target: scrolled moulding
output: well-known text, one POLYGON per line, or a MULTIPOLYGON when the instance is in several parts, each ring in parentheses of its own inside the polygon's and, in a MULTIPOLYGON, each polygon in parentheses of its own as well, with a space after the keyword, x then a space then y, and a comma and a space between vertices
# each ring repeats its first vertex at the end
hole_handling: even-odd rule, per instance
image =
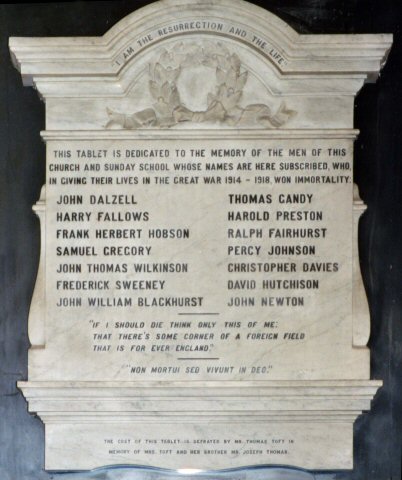
POLYGON ((354 183, 353 214, 353 346, 359 348, 365 348, 368 343, 370 335, 370 315, 368 303, 360 267, 359 256, 359 248, 358 244, 359 236, 359 224, 362 214, 366 211, 367 207, 361 199, 358 186, 354 183))
POLYGON ((30 309, 28 325, 28 332, 31 348, 36 349, 44 348, 46 343, 46 334, 45 330, 46 316, 46 286, 45 281, 46 277, 45 264, 45 252, 46 248, 45 231, 46 207, 46 188, 44 184, 41 190, 40 198, 37 203, 33 206, 33 210, 38 217, 40 222, 41 241, 40 242, 40 257, 38 271, 30 309))

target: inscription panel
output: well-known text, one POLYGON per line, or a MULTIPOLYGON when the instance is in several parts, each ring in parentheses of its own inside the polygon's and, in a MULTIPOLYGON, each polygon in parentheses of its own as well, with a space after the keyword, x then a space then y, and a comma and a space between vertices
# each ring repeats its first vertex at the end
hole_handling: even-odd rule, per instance
MULTIPOLYGON (((214 426, 215 432, 211 435, 209 426, 200 424, 196 429, 187 425, 167 425, 163 428, 174 429, 175 435, 166 435, 161 429, 160 425, 137 425, 133 434, 133 428, 123 425, 119 427, 120 435, 116 435, 116 426, 102 426, 102 434, 99 436, 99 427, 87 426, 79 426, 78 430, 86 440, 80 445, 78 458, 86 458, 85 463, 78 460, 77 467, 87 468, 105 461, 121 464, 130 464, 137 463, 137 459, 141 458, 144 465, 154 466, 162 463, 165 468, 175 468, 179 460, 182 469, 195 469, 210 470, 212 464, 215 469, 225 469, 230 461, 230 468, 260 464, 264 462, 274 465, 297 465, 302 457, 307 468, 319 469, 325 465, 335 468, 351 447, 351 441, 343 441, 343 436, 351 434, 351 427, 344 424, 335 424, 334 435, 324 439, 318 426, 302 423, 297 434, 287 423, 268 426, 251 424, 242 424, 242 432, 233 423, 219 423, 214 426), (332 458, 326 461, 317 458, 305 441, 306 434, 315 445, 321 444, 335 453, 332 458)), ((74 452, 78 452, 78 448, 71 440, 69 427, 50 426, 49 433, 51 440, 62 436, 66 438, 64 447, 74 452)), ((61 451, 52 450, 48 456, 49 461, 56 452, 61 457, 61 451)), ((61 465, 68 468, 68 460, 62 460, 61 465)))
POLYGON ((53 370, 72 380, 112 379, 135 380, 241 380, 340 378, 340 371, 347 378, 353 365, 353 349, 338 359, 335 351, 350 344, 350 327, 352 308, 351 283, 352 197, 351 140, 267 140, 262 137, 257 140, 242 139, 222 140, 97 141, 48 142, 48 170, 46 232, 47 323, 50 334, 47 349, 59 368, 48 371, 47 363, 35 365, 32 373, 52 379, 53 370), (67 354, 73 344, 74 355, 67 354), (94 372, 93 363, 101 367, 94 372))

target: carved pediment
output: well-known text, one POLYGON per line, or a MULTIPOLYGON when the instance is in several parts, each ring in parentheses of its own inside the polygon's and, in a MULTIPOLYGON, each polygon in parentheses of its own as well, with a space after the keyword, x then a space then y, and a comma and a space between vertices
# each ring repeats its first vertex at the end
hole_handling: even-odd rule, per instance
POLYGON ((121 113, 108 108, 109 121, 107 125, 108 128, 118 127, 126 129, 150 128, 169 128, 187 123, 200 124, 216 124, 232 127, 252 127, 272 129, 282 127, 297 113, 287 108, 285 102, 281 101, 278 107, 274 107, 274 101, 268 97, 264 103, 249 103, 253 96, 268 96, 265 87, 244 65, 238 54, 221 42, 207 40, 203 42, 182 41, 173 44, 170 48, 160 47, 154 54, 154 60, 148 64, 147 74, 133 89, 140 92, 149 106, 131 113, 121 113), (254 82, 248 82, 252 75, 254 82), (260 95, 255 95, 256 91, 260 91, 260 95))

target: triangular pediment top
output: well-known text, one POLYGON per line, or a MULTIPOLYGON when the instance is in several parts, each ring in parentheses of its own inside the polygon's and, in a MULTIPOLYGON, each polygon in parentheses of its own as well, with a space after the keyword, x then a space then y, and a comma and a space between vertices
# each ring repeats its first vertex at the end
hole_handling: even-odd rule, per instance
POLYGON ((151 47, 161 44, 166 40, 191 34, 201 34, 228 39, 248 46, 272 64, 282 76, 361 76, 370 80, 375 79, 385 61, 392 42, 392 35, 300 35, 281 19, 266 10, 241 0, 162 0, 140 9, 125 17, 101 37, 76 37, 28 38, 16 37, 10 38, 10 49, 14 65, 20 70, 25 85, 36 85, 45 98, 49 92, 44 88, 41 92, 41 81, 66 81, 78 83, 85 79, 93 83, 102 81, 111 83, 111 93, 119 94, 119 87, 115 85, 130 63, 151 47))

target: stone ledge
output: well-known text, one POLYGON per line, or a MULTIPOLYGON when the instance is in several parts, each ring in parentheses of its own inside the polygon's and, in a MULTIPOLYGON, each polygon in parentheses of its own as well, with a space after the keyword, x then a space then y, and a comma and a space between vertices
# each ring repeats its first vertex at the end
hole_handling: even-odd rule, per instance
POLYGON ((206 422, 217 423, 225 421, 248 422, 257 422, 266 421, 273 422, 294 421, 329 422, 344 421, 353 422, 361 412, 370 409, 370 403, 382 382, 378 381, 330 381, 288 382, 273 381, 271 382, 236 382, 204 382, 165 384, 161 382, 147 383, 51 382, 19 382, 18 386, 23 392, 29 403, 29 410, 36 413, 46 423, 82 422, 93 423, 149 422, 156 418, 159 423, 164 419, 169 422, 180 416, 180 422, 206 422))

